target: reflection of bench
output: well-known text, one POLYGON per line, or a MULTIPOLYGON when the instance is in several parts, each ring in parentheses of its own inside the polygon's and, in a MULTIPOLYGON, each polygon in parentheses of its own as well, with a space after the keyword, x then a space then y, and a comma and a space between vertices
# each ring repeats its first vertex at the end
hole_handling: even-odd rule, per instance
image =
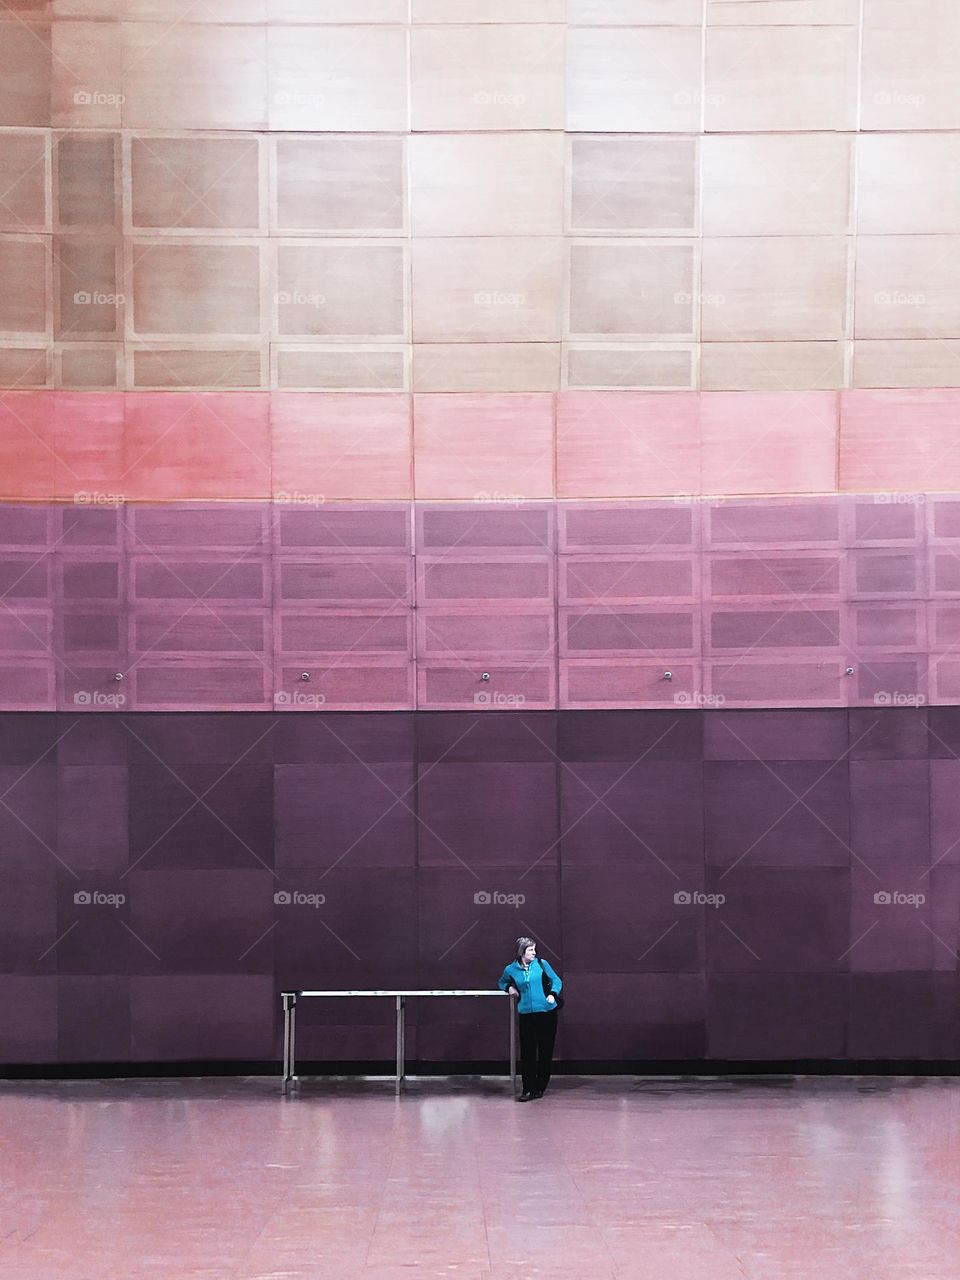
POLYGON ((399 1095, 405 1074, 405 1006, 407 997, 507 997, 511 1002, 509 1015, 510 1029, 510 1073, 512 1090, 516 1092, 516 1020, 513 1007, 514 998, 499 990, 393 990, 378 989, 374 990, 310 990, 286 991, 281 993, 284 1017, 283 1067, 282 1091, 285 1095, 290 1087, 296 1088, 299 1082, 295 1072, 296 1005, 300 998, 384 997, 396 999, 396 1091, 399 1095))

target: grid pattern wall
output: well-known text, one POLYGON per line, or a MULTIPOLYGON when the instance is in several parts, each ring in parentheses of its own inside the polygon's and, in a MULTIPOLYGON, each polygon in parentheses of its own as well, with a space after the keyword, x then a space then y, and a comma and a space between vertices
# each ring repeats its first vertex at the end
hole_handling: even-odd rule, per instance
POLYGON ((953 266, 960 243, 960 87, 954 74, 960 19, 954 0, 360 0, 346 6, 310 0, 3 0, 0 11, 0 381, 8 387, 547 392, 565 388, 715 389, 772 392, 960 385, 960 282, 953 266))
MULTIPOLYGON (((0 944, 0 1056, 7 1064, 278 1059, 280 990, 292 987, 493 986, 518 933, 533 935, 568 983, 558 1052, 571 1061, 899 1058, 955 1060, 960 1056, 960 858, 957 839, 960 722, 955 707, 925 709, 294 716, 0 715, 0 877, 7 918, 0 944)), ((425 1061, 504 1060, 505 1010, 492 1002, 428 1002, 410 1013, 409 1056, 425 1061)), ((306 1002, 300 1012, 299 1052, 307 1059, 388 1061, 393 1051, 390 1002, 306 1002)))
POLYGON ((38 711, 464 709, 775 706, 916 706, 960 701, 960 496, 880 494, 842 497, 566 503, 151 504, 93 505, 0 504, 0 706, 38 711))

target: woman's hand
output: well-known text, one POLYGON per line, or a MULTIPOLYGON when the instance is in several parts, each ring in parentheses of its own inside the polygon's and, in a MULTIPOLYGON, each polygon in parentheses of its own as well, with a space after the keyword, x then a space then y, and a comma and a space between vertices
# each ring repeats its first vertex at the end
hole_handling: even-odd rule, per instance
POLYGON ((552 1004, 556 1003, 555 995, 551 994, 547 996, 547 1003, 552 1004))
POLYGON ((519 997, 519 993, 516 987, 512 986, 507 987, 507 992, 509 995, 519 997))

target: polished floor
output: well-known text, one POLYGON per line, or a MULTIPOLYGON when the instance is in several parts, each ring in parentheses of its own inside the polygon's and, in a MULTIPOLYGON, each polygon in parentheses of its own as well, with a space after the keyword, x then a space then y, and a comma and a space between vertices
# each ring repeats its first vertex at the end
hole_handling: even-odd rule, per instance
POLYGON ((716 1080, 559 1079, 542 1101, 516 1106, 496 1079, 414 1080, 398 1100, 389 1081, 304 1081, 300 1096, 281 1100, 274 1079, 0 1083, 0 1274, 7 1280, 393 1280, 411 1277, 461 1277, 476 1280, 958 1280, 960 1269, 960 1079, 741 1078, 716 1080))

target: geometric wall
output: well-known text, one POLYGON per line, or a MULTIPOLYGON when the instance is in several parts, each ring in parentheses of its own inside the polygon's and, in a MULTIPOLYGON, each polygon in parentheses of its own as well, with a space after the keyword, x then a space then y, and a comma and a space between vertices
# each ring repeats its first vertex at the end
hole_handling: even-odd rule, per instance
MULTIPOLYGON (((531 933, 563 972, 568 991, 557 1050, 566 1061, 960 1058, 960 856, 957 839, 960 719, 956 708, 846 710, 302 715, 3 715, 0 719, 0 887, 6 915, 0 948, 0 1058, 9 1064, 279 1059, 279 990, 291 987, 491 987, 518 933, 531 933)), ((427 1001, 409 1010, 408 1055, 423 1062, 504 1061, 506 1012, 496 1001, 427 1001)), ((302 1059, 387 1061, 393 1052, 392 1010, 388 1001, 306 1001, 299 1012, 302 1059)))
POLYGON ((42 711, 361 710, 771 706, 905 706, 960 701, 960 499, 950 494, 883 494, 581 502, 374 503, 0 504, 0 707, 42 711))
POLYGON ((952 267, 960 235, 960 88, 953 73, 960 12, 947 0, 387 0, 209 0, 4 0, 0 36, 0 334, 0 386, 17 387, 543 393, 571 387, 777 391, 960 386, 960 284, 952 267))
MULTIPOLYGON (((515 933, 532 932, 570 982, 558 1053, 570 1060, 960 1057, 953 793, 960 736, 960 156, 960 5, 930 0, 236 0, 0 0, 0 1058, 20 1063, 268 1059, 278 1051, 278 990, 312 984, 489 985, 515 933), (280 889, 326 895, 322 907, 273 902, 280 889), (523 907, 473 901, 485 892, 525 895, 523 907), (675 892, 723 895, 723 902, 674 902, 675 892)), ((499 1057, 505 1019, 488 1007, 410 1010, 410 1056, 436 1062, 499 1057)), ((304 1056, 358 1060, 390 1056, 390 1009, 307 1006, 300 1010, 304 1056)))

